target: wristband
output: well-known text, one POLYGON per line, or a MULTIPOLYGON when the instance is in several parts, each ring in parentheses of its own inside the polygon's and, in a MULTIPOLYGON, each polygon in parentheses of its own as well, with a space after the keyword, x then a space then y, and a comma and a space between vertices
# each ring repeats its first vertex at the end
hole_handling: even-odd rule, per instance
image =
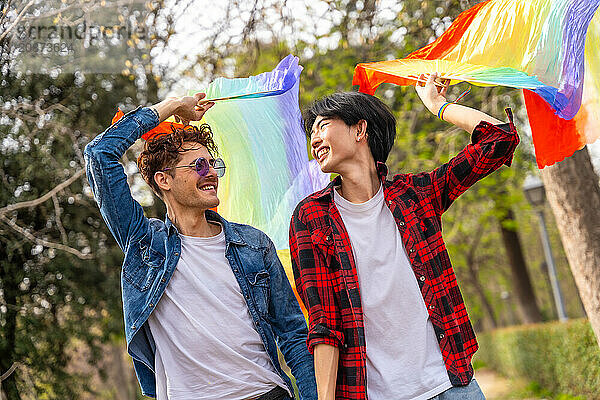
POLYGON ((443 120, 443 115, 446 108, 453 103, 447 102, 443 104, 438 111, 437 115, 439 119, 443 120))
POLYGON ((451 104, 455 104, 463 98, 468 94, 470 93, 471 89, 470 87, 460 95, 457 99, 452 102, 447 102, 443 104, 439 110, 437 115, 439 119, 443 120, 443 117, 445 109, 451 104))

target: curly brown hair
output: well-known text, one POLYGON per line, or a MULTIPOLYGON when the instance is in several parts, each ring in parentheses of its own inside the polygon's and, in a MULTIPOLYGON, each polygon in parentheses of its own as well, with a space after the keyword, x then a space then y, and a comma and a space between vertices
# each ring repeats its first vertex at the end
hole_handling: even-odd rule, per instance
MULTIPOLYGON (((190 125, 180 128, 171 127, 172 132, 168 134, 163 134, 147 141, 142 152, 137 159, 138 168, 143 178, 151 187, 158 196, 162 197, 161 191, 154 179, 155 173, 164 169, 175 166, 181 158, 181 154, 187 150, 181 148, 184 142, 192 142, 200 144, 207 148, 209 152, 214 158, 218 153, 218 149, 213 139, 213 134, 209 125, 205 123, 198 127, 190 125)), ((174 176, 174 171, 170 170, 166 172, 174 176)))

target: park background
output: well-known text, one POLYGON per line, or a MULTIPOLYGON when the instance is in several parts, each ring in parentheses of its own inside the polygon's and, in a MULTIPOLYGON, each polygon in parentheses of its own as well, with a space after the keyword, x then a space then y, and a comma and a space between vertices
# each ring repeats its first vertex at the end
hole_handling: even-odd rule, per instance
MULTIPOLYGON (((458 14, 479 1, 353 0, 273 1, 144 1, 105 0, 17 1, 3 0, 0 21, 0 366, 1 399, 141 399, 130 359, 125 352, 120 283, 122 254, 102 220, 84 174, 83 146, 108 126, 118 106, 125 111, 204 87, 216 77, 244 77, 271 70, 288 54, 298 55, 304 68, 300 80, 300 108, 333 91, 355 90, 351 84, 354 66, 360 62, 400 58, 439 37, 458 14), (145 27, 144 35, 130 34, 118 43, 122 51, 114 52, 111 42, 88 40, 87 46, 102 50, 59 67, 39 57, 18 58, 20 48, 10 36, 20 24, 75 25, 101 16, 145 27)), ((552 172, 559 166, 549 167, 542 174, 537 170, 521 91, 508 88, 476 88, 461 102, 503 119, 505 106, 513 108, 521 139, 511 168, 505 167, 476 184, 453 205, 443 218, 444 237, 481 347, 473 361, 489 398, 600 399, 600 349, 585 311, 575 278, 587 267, 566 254, 564 248, 593 249, 592 268, 598 264, 599 223, 586 243, 569 243, 569 227, 584 209, 558 209, 555 204, 529 205, 522 186, 537 177, 594 206, 600 194, 597 172, 600 164, 598 145, 583 149, 560 164, 568 166, 573 181, 552 172), (567 319, 559 319, 540 235, 539 212, 544 214, 567 319)), ((398 121, 398 135, 388 163, 391 173, 431 170, 447 161, 470 141, 468 134, 437 119, 426 110, 413 89, 383 85, 376 94, 390 106, 398 121)), ((122 159, 135 198, 143 205, 148 217, 164 218, 165 208, 144 183, 134 162, 143 145, 139 140, 122 159)), ((451 100, 469 86, 463 84, 449 90, 451 100)), ((600 283, 591 273, 580 278, 600 283)), ((282 253, 283 264, 289 265, 289 257, 282 253)))

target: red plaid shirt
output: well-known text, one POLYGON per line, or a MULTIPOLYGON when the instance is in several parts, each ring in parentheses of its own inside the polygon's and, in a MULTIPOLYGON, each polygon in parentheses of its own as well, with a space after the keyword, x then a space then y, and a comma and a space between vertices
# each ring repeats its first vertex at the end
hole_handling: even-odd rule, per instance
MULTIPOLYGON (((458 196, 475 183, 504 164, 510 166, 514 150, 519 142, 511 111, 506 109, 510 122, 504 126, 496 126, 482 121, 474 130, 471 143, 449 162, 431 172, 395 175, 391 181, 386 179, 387 171, 385 164, 376 163, 383 186, 385 200, 396 222, 437 337, 451 383, 456 386, 467 385, 473 376, 471 358, 478 346, 441 233, 441 216, 458 196)), ((297 290, 308 311, 309 323, 308 347, 312 354, 315 345, 325 343, 338 347, 340 351, 335 399, 366 399, 366 349, 362 307, 355 261, 349 237, 333 199, 333 188, 342 182, 338 176, 324 189, 309 196, 298 204, 292 217, 290 229, 290 247, 293 271, 297 290)))

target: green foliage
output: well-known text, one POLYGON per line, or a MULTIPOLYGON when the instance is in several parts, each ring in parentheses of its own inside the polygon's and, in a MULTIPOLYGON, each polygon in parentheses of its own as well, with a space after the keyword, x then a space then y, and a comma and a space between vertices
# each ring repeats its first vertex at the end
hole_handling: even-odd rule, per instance
POLYGON ((480 348, 476 355, 476 360, 482 361, 491 368, 507 376, 525 378, 536 382, 538 392, 545 390, 564 394, 562 398, 574 398, 565 396, 583 396, 594 400, 600 392, 600 350, 589 322, 585 318, 564 323, 556 322, 519 327, 507 328, 478 335, 480 348))
POLYGON ((550 391, 544 388, 537 382, 531 382, 526 389, 529 395, 528 397, 532 395, 541 398, 550 398, 556 400, 584 400, 587 399, 583 396, 574 396, 567 394, 562 393, 555 395, 550 391))
MULTIPOLYGON (((5 220, 0 226, 0 289, 0 358, 1 370, 6 371, 14 361, 21 364, 12 377, 23 395, 51 399, 78 398, 81 392, 89 389, 88 379, 82 371, 69 371, 73 338, 81 339, 88 349, 87 363, 96 364, 102 357, 100 344, 123 332, 120 299, 120 268, 122 253, 115 244, 99 213, 84 176, 37 207, 20 209, 6 214, 6 218, 38 239, 79 250, 80 257, 26 238, 5 220)), ((117 103, 126 98, 135 99, 137 88, 127 77, 92 75, 82 78, 72 74, 53 77, 46 75, 5 75, 1 83, 4 89, 0 100, 12 105, 4 109, 5 122, 0 128, 0 140, 3 144, 0 153, 1 177, 4 186, 0 196, 0 207, 40 197, 84 167, 82 147, 107 126, 117 103), (40 118, 34 118, 35 106, 39 107, 40 118)), ((10 399, 19 398, 14 386, 4 384, 10 399)))

